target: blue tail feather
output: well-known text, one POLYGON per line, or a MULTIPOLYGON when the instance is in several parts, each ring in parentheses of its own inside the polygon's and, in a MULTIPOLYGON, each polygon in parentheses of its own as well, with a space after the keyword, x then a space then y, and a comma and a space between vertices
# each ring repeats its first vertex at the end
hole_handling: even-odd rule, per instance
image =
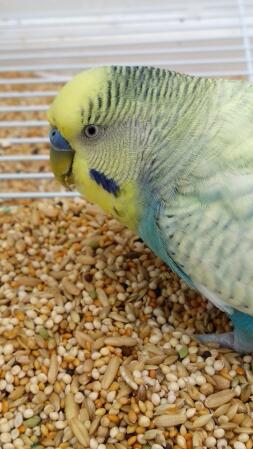
POLYGON ((239 348, 241 348, 241 352, 253 352, 253 316, 247 314, 239 311, 235 309, 233 313, 230 317, 233 323, 234 327, 234 333, 235 345, 239 348))

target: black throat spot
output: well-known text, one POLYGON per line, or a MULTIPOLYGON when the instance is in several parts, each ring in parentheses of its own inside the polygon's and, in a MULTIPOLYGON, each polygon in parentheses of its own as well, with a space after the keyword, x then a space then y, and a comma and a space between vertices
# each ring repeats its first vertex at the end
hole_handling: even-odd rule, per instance
POLYGON ((89 174, 90 172, 90 177, 99 185, 103 187, 107 192, 112 194, 115 196, 117 196, 120 190, 120 189, 117 183, 112 179, 107 177, 107 176, 100 172, 95 169, 90 169, 89 174))

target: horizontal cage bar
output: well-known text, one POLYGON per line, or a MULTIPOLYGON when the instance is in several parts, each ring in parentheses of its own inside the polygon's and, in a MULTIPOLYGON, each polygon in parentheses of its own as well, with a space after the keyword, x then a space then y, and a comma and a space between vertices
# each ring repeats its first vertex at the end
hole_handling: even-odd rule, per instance
POLYGON ((8 155, 4 156, 0 155, 0 163, 3 162, 18 162, 25 161, 47 161, 49 160, 49 156, 47 155, 38 155, 26 154, 24 155, 8 155))
POLYGON ((33 199, 52 198, 67 198, 80 197, 80 194, 77 192, 60 191, 50 192, 32 192, 26 191, 28 192, 0 192, 0 200, 7 200, 28 199, 33 199))
POLYGON ((0 173, 0 181, 5 180, 13 180, 32 179, 53 179, 54 177, 54 175, 53 174, 48 172, 34 173, 28 173, 22 172, 20 173, 6 173, 4 174, 0 173))

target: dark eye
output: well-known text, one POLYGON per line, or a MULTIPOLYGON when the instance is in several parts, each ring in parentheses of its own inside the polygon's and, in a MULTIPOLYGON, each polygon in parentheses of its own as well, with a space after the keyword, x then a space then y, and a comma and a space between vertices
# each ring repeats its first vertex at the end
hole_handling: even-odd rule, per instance
POLYGON ((87 138, 95 138, 98 134, 99 129, 98 128, 96 125, 90 124, 91 125, 87 125, 84 129, 84 133, 87 138))

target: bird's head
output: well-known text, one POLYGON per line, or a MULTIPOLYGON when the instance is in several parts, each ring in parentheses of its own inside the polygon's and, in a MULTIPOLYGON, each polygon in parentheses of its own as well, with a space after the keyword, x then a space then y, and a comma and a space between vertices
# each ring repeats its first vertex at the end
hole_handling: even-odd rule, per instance
POLYGON ((147 91, 148 80, 151 85, 158 69, 143 67, 102 67, 83 72, 75 77, 62 88, 49 110, 48 117, 51 127, 50 135, 51 147, 51 163, 54 174, 59 181, 68 186, 73 185, 90 201, 99 204, 103 209, 112 214, 132 229, 136 229, 141 214, 143 189, 140 185, 146 182, 150 168, 154 162, 152 155, 148 153, 151 141, 154 142, 156 137, 152 129, 150 109, 155 105, 156 100, 154 90, 147 91))

